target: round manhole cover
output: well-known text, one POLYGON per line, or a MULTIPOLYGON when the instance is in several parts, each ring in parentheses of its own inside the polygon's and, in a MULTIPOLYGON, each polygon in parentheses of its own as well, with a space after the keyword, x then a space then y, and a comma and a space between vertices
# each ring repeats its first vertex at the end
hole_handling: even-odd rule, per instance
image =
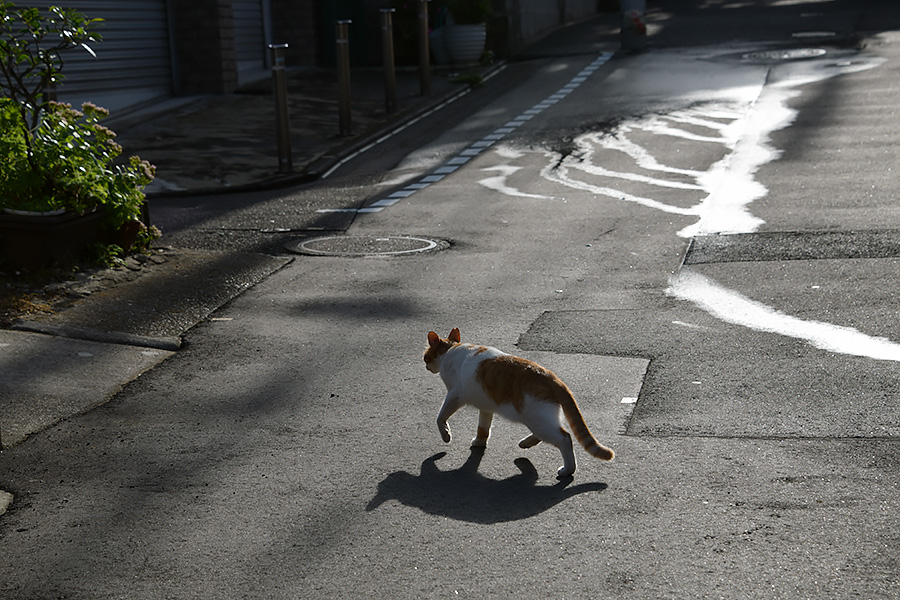
POLYGON ((287 250, 302 254, 318 256, 386 256, 416 254, 436 251, 446 249, 450 244, 443 240, 415 236, 395 235, 361 235, 359 236, 332 236, 315 238, 293 242, 286 245, 287 250))

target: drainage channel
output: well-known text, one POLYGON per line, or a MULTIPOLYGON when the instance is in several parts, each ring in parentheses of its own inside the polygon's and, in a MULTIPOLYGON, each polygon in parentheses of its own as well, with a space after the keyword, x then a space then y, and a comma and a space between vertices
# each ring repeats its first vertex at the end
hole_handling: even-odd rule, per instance
POLYGON ((450 244, 445 240, 418 236, 396 235, 347 235, 345 236, 330 236, 294 241, 285 245, 286 249, 295 253, 313 256, 366 257, 415 255, 435 252, 449 248, 450 244))

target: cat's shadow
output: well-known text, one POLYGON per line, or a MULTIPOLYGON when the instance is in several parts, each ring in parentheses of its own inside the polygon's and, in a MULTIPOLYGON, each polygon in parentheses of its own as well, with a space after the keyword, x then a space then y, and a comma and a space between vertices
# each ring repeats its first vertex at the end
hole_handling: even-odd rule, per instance
POLYGON ((438 469, 437 462, 447 454, 443 452, 431 456, 422 463, 420 476, 401 471, 390 474, 378 484, 378 492, 365 509, 372 511, 388 500, 396 500, 405 505, 418 508, 427 513, 469 522, 488 524, 520 520, 534 516, 577 494, 607 489, 606 483, 586 483, 570 486, 574 478, 565 478, 551 486, 537 486, 538 474, 533 464, 527 458, 519 458, 514 461, 521 472, 503 480, 490 479, 477 472, 485 452, 485 448, 472 448, 468 459, 459 469, 445 471, 438 469))

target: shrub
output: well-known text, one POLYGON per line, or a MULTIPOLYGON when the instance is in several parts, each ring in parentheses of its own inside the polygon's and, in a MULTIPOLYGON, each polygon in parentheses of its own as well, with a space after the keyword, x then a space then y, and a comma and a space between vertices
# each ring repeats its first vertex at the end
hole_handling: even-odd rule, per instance
POLYGON ((82 214, 104 208, 104 219, 110 228, 117 229, 126 222, 140 219, 144 187, 153 179, 154 167, 134 156, 124 162, 117 161, 123 149, 114 141, 115 133, 99 123, 109 112, 90 103, 83 104, 81 111, 49 99, 47 90, 62 79, 62 51, 80 47, 93 54, 88 43, 102 39, 92 29, 101 19, 88 19, 73 10, 51 7, 45 14, 34 8, 17 9, 11 2, 0 2, 0 88, 6 96, 0 100, 0 154, 8 159, 0 163, 0 207, 21 210, 44 212, 61 209, 82 214))

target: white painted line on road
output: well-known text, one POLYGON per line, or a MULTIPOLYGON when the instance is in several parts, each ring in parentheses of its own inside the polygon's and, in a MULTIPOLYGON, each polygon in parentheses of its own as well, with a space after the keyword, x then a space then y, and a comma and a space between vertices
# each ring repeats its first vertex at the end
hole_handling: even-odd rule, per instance
MULTIPOLYGON (((524 111, 513 119, 480 140, 471 144, 429 174, 408 185, 403 189, 377 201, 365 208, 355 209, 318 209, 318 213, 345 212, 367 213, 377 212, 396 203, 399 199, 408 197, 429 184, 438 182, 447 175, 452 173, 501 139, 561 100, 587 80, 589 76, 595 72, 612 57, 612 53, 604 53, 599 56, 589 65, 583 69, 558 91, 532 107, 524 111)), ((470 91, 466 90, 435 108, 384 136, 341 161, 324 174, 323 178, 327 177, 343 164, 384 140, 443 107, 470 91)))

